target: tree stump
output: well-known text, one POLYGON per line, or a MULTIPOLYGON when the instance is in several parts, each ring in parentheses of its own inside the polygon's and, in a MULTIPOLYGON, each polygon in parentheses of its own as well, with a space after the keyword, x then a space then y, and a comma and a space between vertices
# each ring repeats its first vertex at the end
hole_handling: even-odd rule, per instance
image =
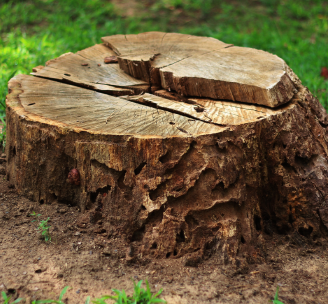
POLYGON ((7 101, 7 177, 19 193, 39 202, 50 203, 56 201, 78 205, 82 212, 91 212, 125 237, 133 249, 133 255, 161 258, 175 258, 186 256, 188 262, 203 258, 215 250, 226 263, 247 252, 260 252, 263 237, 274 233, 291 234, 296 240, 314 240, 327 234, 328 222, 327 196, 328 192, 327 135, 328 117, 324 109, 281 58, 263 51, 235 46, 210 38, 170 33, 150 32, 137 35, 119 35, 102 38, 103 43, 75 53, 68 53, 33 69, 33 76, 19 75, 10 80, 7 101))

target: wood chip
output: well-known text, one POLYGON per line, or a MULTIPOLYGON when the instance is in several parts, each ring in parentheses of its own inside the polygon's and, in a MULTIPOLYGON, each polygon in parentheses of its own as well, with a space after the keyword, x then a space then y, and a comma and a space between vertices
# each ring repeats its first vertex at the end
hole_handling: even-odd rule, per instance
POLYGON ((44 66, 40 65, 38 66, 33 68, 32 70, 33 72, 37 72, 44 68, 44 66))
POLYGON ((111 56, 109 57, 105 57, 104 59, 104 63, 108 64, 111 63, 117 63, 118 61, 117 56, 111 56))

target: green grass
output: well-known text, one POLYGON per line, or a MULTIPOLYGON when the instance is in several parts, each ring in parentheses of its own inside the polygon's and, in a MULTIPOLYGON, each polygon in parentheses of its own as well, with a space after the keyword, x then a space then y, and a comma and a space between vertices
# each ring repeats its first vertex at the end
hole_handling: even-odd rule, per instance
POLYGON ((284 304, 284 303, 278 300, 279 286, 277 286, 276 292, 273 300, 272 300, 268 302, 272 302, 274 304, 284 304))
POLYGON ((10 302, 11 297, 6 295, 7 294, 3 291, 1 292, 3 301, 2 304, 9 304, 9 303, 13 304, 18 303, 24 299, 20 298, 19 298, 12 302, 10 302))
MULTIPOLYGON (((89 295, 86 299, 85 304, 90 304, 90 301, 95 304, 107 304, 106 300, 110 299, 115 301, 115 304, 139 304, 168 303, 164 300, 157 297, 162 293, 162 288, 160 291, 153 295, 151 291, 147 279, 146 282, 146 290, 141 287, 143 281, 141 280, 137 283, 133 282, 134 284, 134 292, 132 296, 127 296, 124 290, 113 289, 113 292, 117 295, 113 296, 106 295, 92 300, 89 295)), ((44 304, 46 303, 63 304, 67 303, 63 299, 63 297, 69 288, 69 286, 65 286, 61 292, 59 296, 58 300, 49 299, 43 300, 36 300, 32 301, 32 304, 44 304)), ((5 292, 2 292, 3 302, 2 304, 12 304, 21 302, 24 298, 19 298, 12 302, 10 302, 10 297, 7 296, 5 292)))
POLYGON ((61 292, 59 296, 58 300, 49 299, 45 300, 36 300, 32 301, 32 304, 42 304, 49 303, 60 304, 64 304, 66 303, 62 300, 64 295, 69 288, 69 286, 65 286, 61 292))
MULTIPOLYGON (((141 287, 143 281, 141 280, 137 283, 133 282, 134 284, 134 292, 131 297, 127 296, 124 290, 113 289, 113 292, 117 295, 113 296, 106 295, 92 300, 89 295, 86 299, 85 304, 90 304, 90 300, 94 304, 107 304, 106 300, 110 299, 115 300, 115 304, 142 304, 163 303, 167 303, 166 301, 158 298, 158 296, 162 293, 162 289, 154 295, 151 293, 148 281, 146 279, 146 290, 141 287)), ((36 300, 32 301, 32 304, 43 304, 47 303, 64 304, 63 297, 69 288, 69 286, 65 286, 61 292, 59 296, 58 300, 49 299, 45 300, 36 300)), ((268 301, 274 304, 285 304, 278 300, 279 285, 277 286, 276 292, 273 300, 268 301)), ((10 304, 10 297, 7 296, 5 292, 2 292, 3 302, 2 304, 10 304)), ((23 300, 23 298, 18 298, 11 304, 18 303, 23 300)))
POLYGON ((34 66, 43 65, 48 60, 69 51, 74 52, 100 42, 102 36, 124 33, 135 33, 154 30, 177 32, 214 37, 228 43, 266 50, 283 58, 312 92, 317 95, 321 103, 328 109, 328 83, 320 75, 320 68, 328 65, 328 2, 321 0, 305 0, 301 1, 287 0, 204 1, 198 0, 158 0, 137 1, 135 15, 127 17, 108 0, 87 0, 82 2, 78 0, 27 0, 23 1, 5 0, 0 3, 0 118, 4 119, 5 111, 4 99, 7 92, 7 81, 15 74, 28 74, 34 66))
POLYGON ((134 284, 134 292, 132 296, 127 296, 124 290, 121 290, 113 289, 113 292, 117 295, 113 296, 103 296, 102 298, 91 301, 95 304, 106 304, 105 300, 110 299, 115 300, 115 304, 143 304, 162 303, 166 303, 166 301, 158 298, 158 296, 162 293, 162 289, 157 293, 154 295, 152 294, 147 279, 146 282, 146 290, 142 288, 141 289, 142 281, 141 279, 138 283, 133 282, 134 284))

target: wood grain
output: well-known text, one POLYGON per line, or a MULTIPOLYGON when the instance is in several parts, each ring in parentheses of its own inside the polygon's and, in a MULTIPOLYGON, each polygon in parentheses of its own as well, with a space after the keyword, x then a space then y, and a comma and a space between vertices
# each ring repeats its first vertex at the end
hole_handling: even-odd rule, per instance
POLYGON ((20 75, 13 78, 13 90, 17 84, 25 89, 16 97, 26 112, 33 114, 34 119, 38 122, 38 117, 43 118, 50 126, 53 122, 62 124, 80 131, 85 130, 91 132, 98 132, 102 134, 110 134, 144 136, 160 136, 164 137, 171 136, 195 136, 201 134, 215 133, 220 131, 224 128, 198 120, 180 113, 175 113, 133 102, 123 98, 116 97, 79 87, 40 78, 24 75, 20 75))
POLYGON ((121 35, 102 38, 103 42, 113 50, 118 56, 120 67, 128 74, 151 83, 154 86, 174 91, 183 96, 202 97, 221 99, 264 105, 272 108, 288 102, 297 91, 291 80, 287 74, 285 62, 278 57, 266 52, 249 48, 235 47, 212 38, 170 33, 150 32, 137 35, 121 35))
POLYGON ((86 87, 92 89, 112 94, 116 96, 137 93, 150 90, 148 84, 141 80, 136 79, 126 74, 120 69, 118 64, 104 64, 104 58, 113 55, 114 53, 104 45, 99 44, 76 53, 77 54, 68 53, 47 62, 45 67, 30 74, 37 76, 66 82, 86 87))

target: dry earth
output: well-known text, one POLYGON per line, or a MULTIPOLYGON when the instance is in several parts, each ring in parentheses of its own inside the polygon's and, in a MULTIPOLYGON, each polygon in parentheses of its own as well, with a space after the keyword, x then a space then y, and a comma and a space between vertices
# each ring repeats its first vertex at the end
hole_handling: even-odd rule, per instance
POLYGON ((65 295, 66 303, 83 303, 88 295, 95 297, 111 293, 111 288, 124 289, 131 295, 133 287, 131 279, 138 280, 148 278, 153 291, 163 288, 163 298, 170 303, 266 303, 273 298, 276 287, 280 285, 280 300, 287 304, 300 304, 304 303, 319 304, 328 303, 328 259, 326 241, 320 240, 313 243, 301 236, 274 235, 272 238, 265 235, 268 255, 260 259, 255 256, 249 265, 232 266, 219 263, 219 258, 215 253, 205 261, 194 267, 184 266, 184 259, 142 260, 132 264, 127 257, 129 247, 121 236, 112 231, 105 231, 101 222, 92 223, 91 210, 83 214, 76 207, 55 202, 50 205, 38 204, 18 195, 14 188, 6 181, 4 155, 2 155, 0 169, 0 290, 12 294, 13 298, 24 297, 29 304, 33 299, 57 298, 63 287, 67 285, 72 288, 65 295), (41 219, 50 218, 52 241, 47 243, 41 239, 36 229, 37 224, 30 215, 33 211, 42 214, 41 219))

